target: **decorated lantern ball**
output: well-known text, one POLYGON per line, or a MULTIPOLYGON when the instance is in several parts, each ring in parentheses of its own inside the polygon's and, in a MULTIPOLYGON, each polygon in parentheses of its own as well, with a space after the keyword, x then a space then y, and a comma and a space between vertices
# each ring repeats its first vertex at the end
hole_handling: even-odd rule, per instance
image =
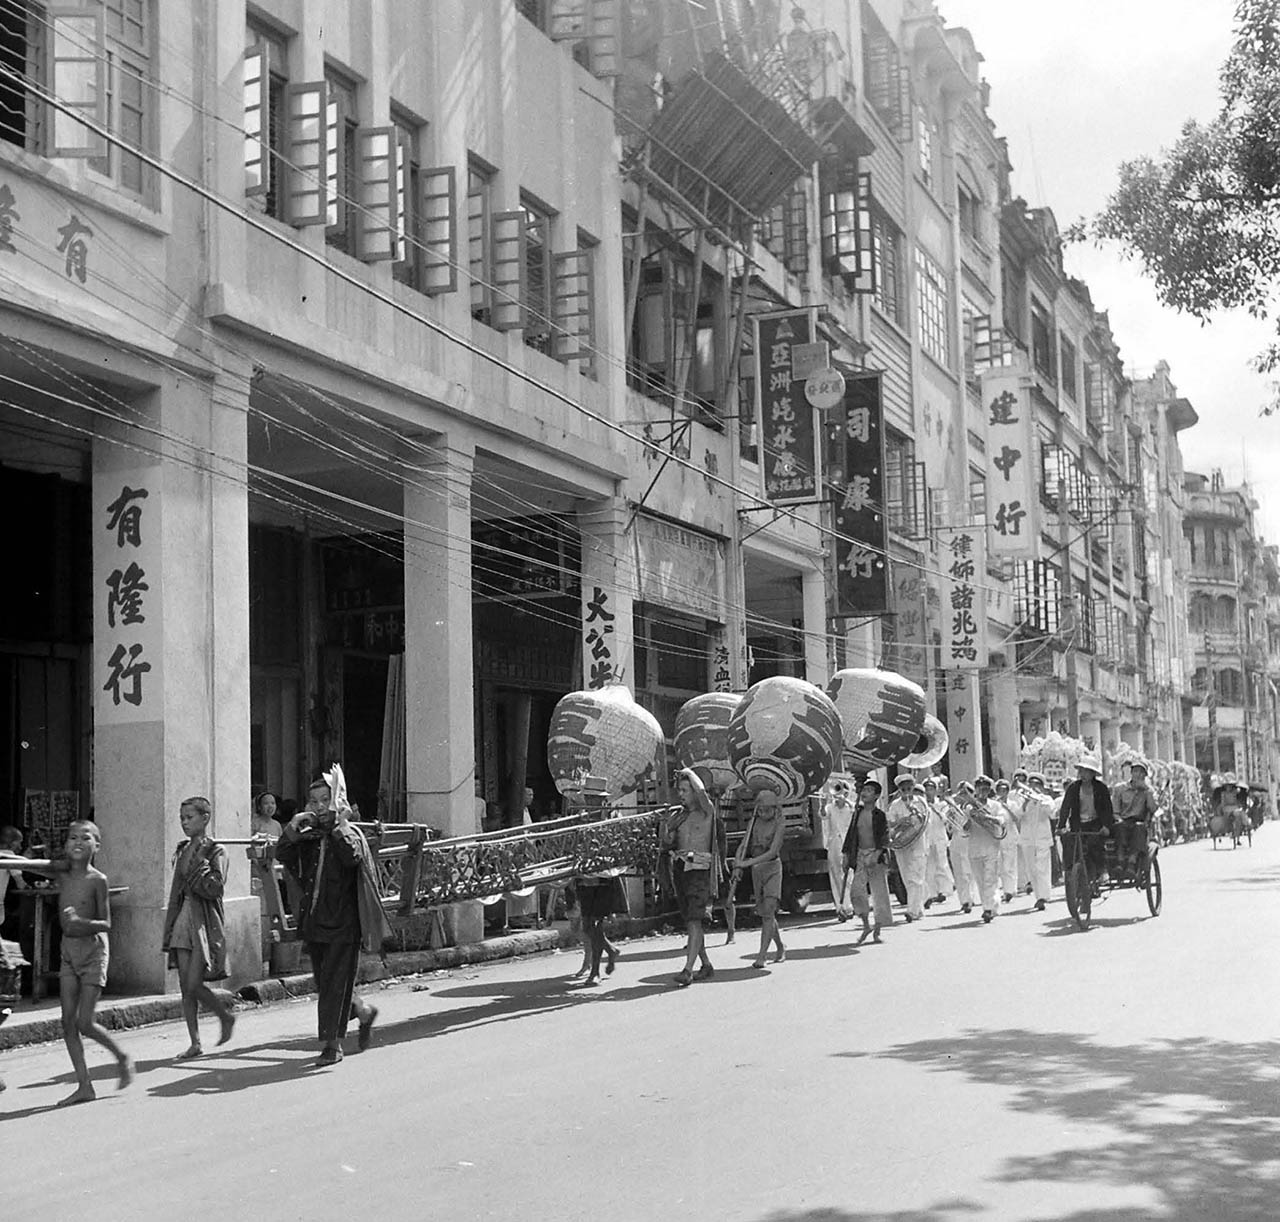
POLYGON ((730 761, 741 782, 754 791, 771 790, 784 799, 800 798, 819 789, 838 761, 841 738, 840 718, 834 704, 821 689, 805 681, 789 677, 773 677, 759 681, 749 689, 730 718, 727 737, 730 761))
POLYGON ((726 692, 711 692, 694 697, 683 704, 677 714, 674 729, 674 751, 678 767, 694 769, 708 788, 723 792, 736 786, 738 781, 729 753, 728 732, 731 717, 742 702, 743 695, 726 692))
POLYGON ((843 729, 844 763, 854 771, 869 771, 898 762, 914 751, 925 727, 926 697, 921 687, 897 673, 875 669, 850 668, 836 672, 826 690, 838 709, 843 729))
POLYGON ((655 717, 636 703, 627 688, 615 685, 595 690, 574 691, 564 696, 556 705, 549 724, 547 756, 550 773, 559 793, 580 789, 588 776, 604 780, 608 794, 615 796, 631 791, 650 774, 665 737, 655 717))

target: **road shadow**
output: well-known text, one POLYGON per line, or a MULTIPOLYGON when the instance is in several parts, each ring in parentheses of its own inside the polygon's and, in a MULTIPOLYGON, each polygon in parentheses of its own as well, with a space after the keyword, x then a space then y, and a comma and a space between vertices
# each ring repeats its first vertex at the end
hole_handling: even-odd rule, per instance
POLYGON ((847 1210, 835 1207, 820 1207, 793 1211, 784 1209, 775 1211, 763 1216, 758 1222, 958 1222, 983 1211, 981 1206, 972 1202, 959 1200, 944 1203, 926 1210, 880 1211, 873 1213, 847 1210))
POLYGON ((853 957, 859 954, 869 942, 860 947, 854 944, 856 938, 844 943, 831 943, 815 947, 787 948, 787 961, 798 961, 853 957))
MULTIPOLYGON (((1277 1148, 1280 1126, 1280 1041, 1236 1042, 1207 1039, 1157 1040, 1121 1046, 1096 1044, 1076 1034, 1009 1030, 963 1032, 954 1037, 903 1044, 878 1054, 1013 1092, 1008 1109, 1067 1121, 1066 1135, 1079 1126, 1093 1139, 1038 1155, 1006 1159, 995 1183, 1069 1184, 1076 1188, 1145 1189, 1156 1199, 1151 1206, 1036 1214, 1046 1222, 1221 1222, 1270 1222, 1277 1217, 1277 1148), (1116 1132, 1104 1146, 1095 1141, 1101 1125, 1116 1132)), ((921 1212, 871 1215, 816 1212, 768 1215, 764 1222, 861 1222, 863 1218, 948 1219, 964 1206, 951 1201, 921 1212)))

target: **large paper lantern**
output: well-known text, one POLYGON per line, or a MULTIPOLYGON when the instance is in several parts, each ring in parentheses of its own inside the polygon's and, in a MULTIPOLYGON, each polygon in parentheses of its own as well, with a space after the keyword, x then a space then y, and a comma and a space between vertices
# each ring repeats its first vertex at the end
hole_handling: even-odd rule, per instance
POLYGON ((676 716, 674 730, 674 750, 678 767, 695 769, 707 787, 723 792, 736 786, 738 779, 729 755, 728 730, 731 717, 742 702, 742 695, 724 692, 712 692, 694 697, 683 704, 676 716))
POLYGON ((896 673, 874 669, 843 669, 834 675, 826 691, 840 712, 846 766, 855 771, 870 771, 896 763, 912 753, 925 728, 926 698, 922 687, 896 673))
POLYGON ((727 737, 730 760, 739 779, 752 790, 772 790, 785 799, 797 799, 820 789, 838 760, 841 738, 840 718, 834 704, 821 689, 805 681, 788 677, 773 677, 759 681, 749 689, 730 718, 727 737))
POLYGON ((625 687, 618 685, 569 693, 558 702, 550 719, 547 754, 549 769, 559 793, 580 789, 588 776, 604 779, 608 793, 614 797, 632 790, 652 771, 658 751, 665 744, 662 729, 654 716, 637 704, 625 687))

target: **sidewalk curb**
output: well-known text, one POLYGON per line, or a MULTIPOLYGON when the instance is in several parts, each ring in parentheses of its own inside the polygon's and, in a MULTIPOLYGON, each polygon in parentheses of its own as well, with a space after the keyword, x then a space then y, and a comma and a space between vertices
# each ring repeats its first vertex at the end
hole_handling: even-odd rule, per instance
MULTIPOLYGON (((580 932, 566 928, 527 931, 460 946, 429 950, 388 953, 385 964, 373 955, 363 955, 357 979, 364 984, 581 946, 580 932)), ((108 1030, 119 1031, 183 1019, 179 994, 161 995, 102 999, 97 1010, 97 1021, 108 1030)), ((0 1029, 0 1051, 62 1039, 61 1016, 55 1011, 26 1015, 19 1009, 0 1029)), ((314 978, 308 973, 251 982, 233 993, 214 989, 226 1001, 262 1005, 315 993, 314 978)), ((609 926, 612 936, 628 939, 661 929, 665 918, 618 918, 609 926)))

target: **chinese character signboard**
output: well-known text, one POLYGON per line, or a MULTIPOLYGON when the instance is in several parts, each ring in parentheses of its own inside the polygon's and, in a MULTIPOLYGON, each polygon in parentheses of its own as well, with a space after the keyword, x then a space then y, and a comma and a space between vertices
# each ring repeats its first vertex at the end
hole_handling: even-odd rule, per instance
POLYGON ((584 676, 584 688, 599 689, 621 680, 616 653, 616 615, 612 593, 599 584, 584 585, 582 601, 582 629, 584 676))
POLYGON ((723 543, 712 536, 641 513, 636 516, 634 526, 638 558, 637 597, 647 602, 685 611, 716 621, 725 619, 725 571, 723 543))
MULTIPOLYGON (((757 409, 761 442, 765 497, 779 505, 818 497, 818 434, 815 424, 815 411, 805 397, 805 378, 796 376, 793 348, 811 345, 816 341, 815 312, 811 308, 757 315, 754 319, 757 409)), ((802 347, 801 370, 805 367, 802 347)))
POLYGON ((975 669, 985 667, 988 661, 986 600, 984 587, 987 581, 984 535, 981 530, 962 526, 938 528, 938 551, 941 574, 941 607, 942 665, 944 669, 975 669))
POLYGON ((162 635, 160 573, 161 523, 156 467, 107 471, 95 475, 93 497, 94 603, 95 723, 112 724, 161 720, 164 714, 161 668, 162 635))
POLYGON ((984 415, 986 420, 988 465, 986 485, 986 501, 991 555, 996 558, 1036 558, 1040 529, 1039 501, 1036 479, 1037 460, 1035 424, 1027 375, 1006 367, 984 372, 981 379, 984 415))
POLYGON ((837 577, 836 617, 848 617, 882 613, 888 610, 887 542, 884 503, 883 423, 880 374, 849 377, 842 407, 827 416, 830 447, 829 490, 833 502, 834 546, 837 577))
POLYGON ((927 684, 927 637, 924 575, 919 567, 905 565, 894 561, 893 576, 894 637, 889 667, 914 682, 923 686, 927 684))
POLYGON ((945 670, 944 675, 946 718, 949 741, 947 763, 947 773, 952 783, 973 779, 983 771, 983 754, 980 734, 981 725, 978 707, 980 691, 977 675, 972 671, 945 670))

